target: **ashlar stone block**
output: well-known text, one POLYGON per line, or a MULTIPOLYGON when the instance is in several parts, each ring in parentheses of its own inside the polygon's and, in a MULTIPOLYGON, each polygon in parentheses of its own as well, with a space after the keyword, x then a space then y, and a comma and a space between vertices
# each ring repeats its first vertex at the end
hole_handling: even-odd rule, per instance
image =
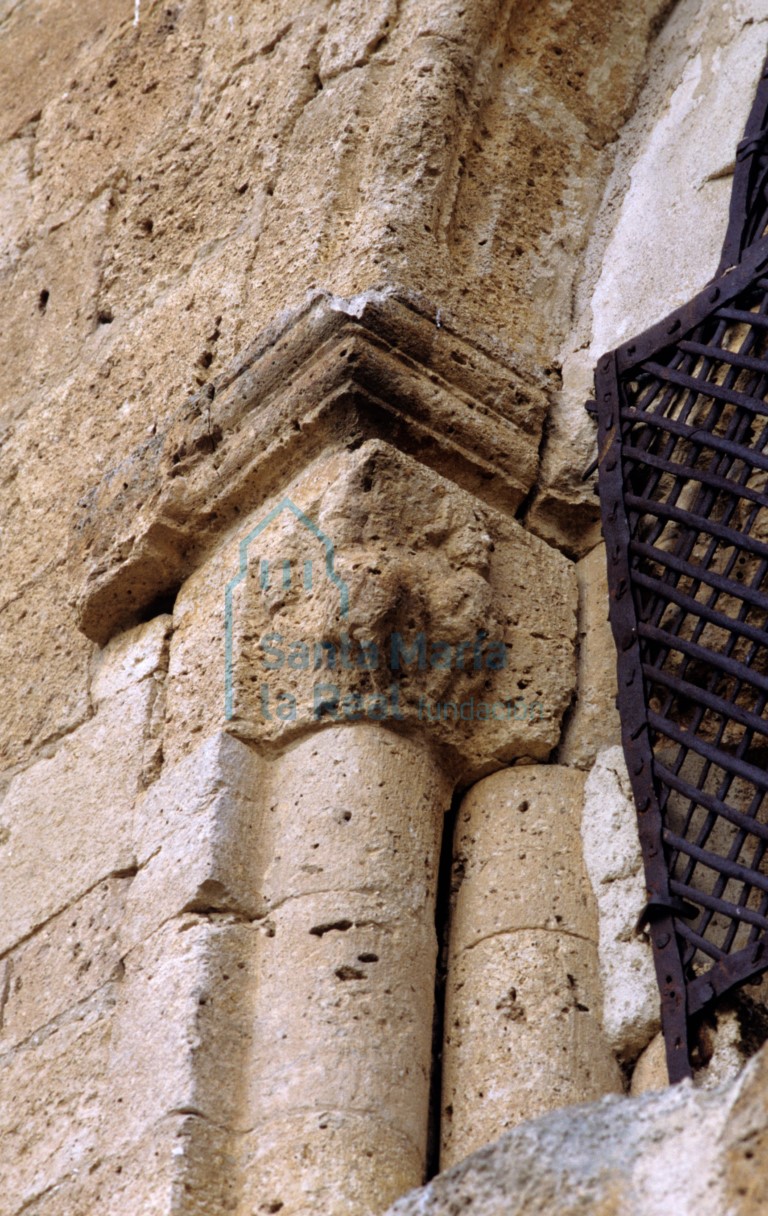
POLYGON ((53 1027, 72 1010, 83 1004, 98 990, 114 981, 121 968, 120 928, 133 877, 111 875, 47 922, 34 934, 8 953, 2 963, 5 973, 0 982, 0 1054, 15 1048, 46 1027, 53 1027))
POLYGON ((577 698, 568 719, 557 757, 559 763, 584 769, 591 767, 599 751, 606 747, 615 746, 621 739, 620 719, 616 705, 617 688, 615 647, 608 617, 609 600, 605 546, 602 542, 576 564, 576 575, 579 589, 578 666, 578 681, 577 698))
POLYGON ((264 781, 264 762, 250 747, 224 732, 206 740, 175 765, 167 764, 161 776, 136 803, 131 838, 138 869, 128 894, 125 919, 119 934, 125 951, 147 938, 164 923, 184 912, 229 913, 248 918, 263 915, 266 907, 256 859, 264 814, 257 795, 264 781))
POLYGON ((145 680, 103 703, 95 716, 62 741, 52 758, 40 760, 12 780, 0 809, 3 830, 0 851, 5 876, 0 897, 0 951, 7 949, 109 875, 130 870, 137 864, 130 833, 132 805, 141 788, 145 740, 155 696, 153 681, 145 680), (48 876, 44 885, 37 880, 42 871, 48 876))

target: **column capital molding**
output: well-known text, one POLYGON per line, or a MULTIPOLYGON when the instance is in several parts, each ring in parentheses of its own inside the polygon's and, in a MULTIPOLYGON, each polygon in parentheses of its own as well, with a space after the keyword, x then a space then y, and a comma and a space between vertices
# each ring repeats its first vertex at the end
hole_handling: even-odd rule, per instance
POLYGON ((316 291, 299 311, 276 319, 232 366, 188 400, 168 422, 113 469, 80 501, 72 532, 72 554, 83 573, 76 604, 79 628, 99 644, 149 610, 153 602, 177 588, 202 561, 225 531, 327 449, 352 450, 370 439, 382 439, 504 513, 514 513, 535 482, 547 402, 544 378, 507 347, 478 330, 470 330, 418 293, 391 288, 368 291, 347 299, 316 291))

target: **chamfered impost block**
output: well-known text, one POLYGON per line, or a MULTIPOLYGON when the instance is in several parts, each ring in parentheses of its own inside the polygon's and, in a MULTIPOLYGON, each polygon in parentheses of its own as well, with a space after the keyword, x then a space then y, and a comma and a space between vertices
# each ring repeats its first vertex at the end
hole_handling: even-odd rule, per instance
POLYGON ((84 571, 77 603, 79 626, 88 637, 102 644, 116 631, 140 618, 155 600, 177 589, 231 525, 291 480, 323 451, 349 450, 378 437, 499 509, 512 514, 529 492, 537 475, 541 435, 547 404, 541 379, 500 343, 480 333, 459 332, 437 306, 409 292, 376 291, 345 300, 323 293, 314 295, 302 310, 273 324, 223 376, 185 404, 163 430, 153 434, 81 500, 72 533, 72 557, 84 571))

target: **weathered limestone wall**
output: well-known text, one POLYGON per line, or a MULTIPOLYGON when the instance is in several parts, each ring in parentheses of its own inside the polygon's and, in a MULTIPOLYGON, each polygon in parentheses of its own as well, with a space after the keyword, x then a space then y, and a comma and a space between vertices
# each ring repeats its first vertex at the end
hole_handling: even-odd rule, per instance
MULTIPOLYGON (((394 0, 287 3, 20 0, 0 12, 0 279, 3 295, 0 505, 5 557, 0 593, 0 1106, 1 1216, 376 1213, 423 1180, 437 1131, 447 1165, 520 1119, 621 1089, 637 1058, 635 1090, 660 1084, 656 1007, 646 948, 630 936, 643 888, 619 753, 594 498, 580 476, 593 458, 594 426, 581 411, 595 355, 699 286, 709 274, 693 235, 714 254, 724 218, 728 168, 763 52, 765 17, 734 3, 629 4, 535 3, 394 0), (340 660, 344 642, 389 656, 393 632, 413 648, 418 633, 444 649, 399 669, 340 660), (265 665, 262 639, 270 631, 295 648, 288 663, 265 665), (303 662, 317 640, 337 647, 335 667, 303 662), (658 236, 673 209, 680 270, 658 236), (452 798, 460 798, 455 842, 441 840, 452 798), (443 1098, 429 1092, 442 1067, 443 1098)), ((428 1196, 436 1211, 462 1193, 461 1175, 449 1173, 428 1196)), ((741 1060, 731 1025, 718 1077, 741 1060)), ((584 1150, 595 1168, 614 1115, 584 1150)), ((732 1099, 700 1096, 717 1121, 732 1099)))
MULTIPOLYGON (((598 6, 583 4, 560 18, 496 4, 423 10, 413 2, 396 15, 386 6, 335 5, 332 23, 324 4, 285 14, 278 5, 100 4, 38 6, 30 1, 12 7, 2 19, 3 185, 5 546, 3 747, 6 772, 28 762, 92 715, 86 687, 91 650, 64 606, 81 573, 67 564, 70 518, 78 500, 142 443, 151 443, 190 393, 215 380, 274 318, 301 307, 308 291, 417 290, 433 300, 436 335, 461 319, 536 361, 526 373, 536 379, 549 366, 568 323, 568 308, 547 303, 546 322, 530 291, 556 282, 566 298, 587 231, 579 198, 594 199, 599 148, 613 137, 632 101, 652 13, 623 15, 607 28, 598 6), (461 239, 448 239, 452 222, 432 223, 434 208, 459 209, 461 239), (39 637, 47 635, 45 681, 34 676, 39 637), (509 154, 521 160, 507 173, 509 154)), ((536 447, 540 417, 528 443, 536 447)))

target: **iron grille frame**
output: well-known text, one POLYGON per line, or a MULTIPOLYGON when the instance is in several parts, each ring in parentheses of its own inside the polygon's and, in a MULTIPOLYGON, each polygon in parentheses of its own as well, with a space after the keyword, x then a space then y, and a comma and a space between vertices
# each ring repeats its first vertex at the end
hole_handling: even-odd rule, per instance
POLYGON ((752 530, 768 521, 768 236, 768 62, 767 58, 736 162, 728 225, 717 275, 698 295, 647 330, 599 359, 595 379, 598 432, 598 484, 608 572, 611 626, 617 651, 618 704, 622 737, 637 813, 648 899, 640 918, 652 941, 670 1081, 690 1077, 689 1035, 691 1020, 729 990, 768 971, 768 768, 750 760, 753 751, 768 753, 768 527, 764 543, 752 530), (747 809, 733 805, 741 788, 755 791, 747 809), (730 842, 728 850, 711 841, 718 832, 730 842), (752 840, 752 861, 745 865, 741 855, 752 840), (733 574, 744 568, 747 583, 733 574))

